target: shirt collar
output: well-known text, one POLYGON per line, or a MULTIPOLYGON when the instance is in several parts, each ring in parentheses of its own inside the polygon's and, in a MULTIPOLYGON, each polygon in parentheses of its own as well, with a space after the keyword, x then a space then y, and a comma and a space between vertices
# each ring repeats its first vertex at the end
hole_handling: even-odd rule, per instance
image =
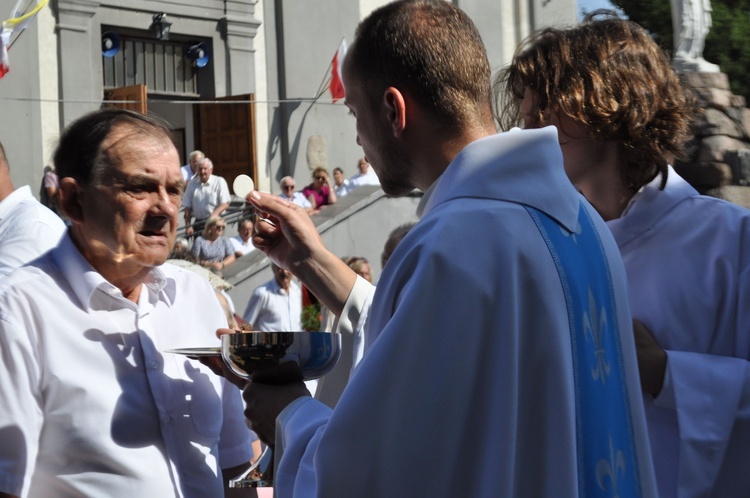
POLYGON ((294 284, 294 282, 291 283, 289 291, 282 289, 274 277, 271 281, 271 287, 270 289, 273 293, 286 296, 291 295, 291 291, 292 287, 294 284))
POLYGON ((648 183, 642 186, 629 201, 625 208, 620 216, 622 218, 630 214, 632 210, 638 209, 638 206, 647 205, 650 210, 657 202, 659 207, 665 211, 681 201, 685 198, 698 195, 698 192, 676 173, 672 166, 668 164, 666 176, 667 180, 664 190, 661 188, 662 178, 662 174, 657 174, 655 178, 648 183))
POLYGON ((27 199, 33 197, 29 186, 25 185, 16 189, 4 199, 0 203, 0 220, 1 220, 8 216, 18 204, 27 199))
MULTIPOLYGON (((97 309, 95 302, 98 295, 102 292, 118 300, 127 300, 119 289, 105 279, 102 275, 97 272, 83 256, 73 242, 68 231, 61 239, 59 245, 53 253, 53 257, 80 304, 88 310, 97 309)), ((159 267, 155 267, 148 274, 143 284, 148 291, 148 299, 153 302, 161 300, 170 306, 174 303, 176 292, 176 286, 173 280, 167 278, 159 267)), ((144 302, 144 292, 138 302, 144 302)))
POLYGON ((607 221, 607 224, 617 243, 621 247, 636 239, 642 234, 649 230, 653 230, 655 225, 660 222, 667 213, 674 209, 687 198, 698 196, 699 194, 694 188, 675 172, 672 166, 668 166, 668 171, 665 189, 660 189, 662 179, 661 175, 657 175, 652 181, 642 187, 630 200, 620 217, 607 221))
POLYGON ((515 203, 534 208, 547 214, 571 231, 576 230, 581 197, 565 174, 556 128, 550 126, 540 129, 522 130, 516 129, 487 136, 465 146, 448 166, 439 179, 427 190, 433 190, 428 197, 422 200, 421 213, 423 217, 442 203, 459 198, 492 199, 515 203))
POLYGON ((240 235, 238 234, 233 237, 244 247, 247 246, 252 246, 252 239, 248 239, 248 241, 244 241, 240 235))

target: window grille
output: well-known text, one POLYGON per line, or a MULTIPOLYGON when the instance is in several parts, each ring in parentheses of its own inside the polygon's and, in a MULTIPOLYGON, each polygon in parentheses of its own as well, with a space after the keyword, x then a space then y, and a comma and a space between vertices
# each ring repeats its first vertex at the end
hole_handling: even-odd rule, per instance
POLYGON ((199 96, 197 71, 191 62, 185 60, 184 55, 186 46, 185 42, 173 41, 159 41, 150 39, 124 36, 120 35, 121 49, 112 57, 106 57, 102 56, 104 88, 115 88, 143 84, 147 86, 149 93, 161 93, 186 96, 199 96))

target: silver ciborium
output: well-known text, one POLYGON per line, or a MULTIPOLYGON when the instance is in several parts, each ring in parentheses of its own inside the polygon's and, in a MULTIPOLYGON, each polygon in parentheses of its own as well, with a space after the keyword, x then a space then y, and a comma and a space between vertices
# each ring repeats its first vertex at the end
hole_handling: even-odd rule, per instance
MULTIPOLYGON (((310 380, 319 378, 331 370, 339 360, 341 345, 340 333, 306 331, 274 332, 248 331, 239 333, 223 335, 221 351, 223 360, 232 372, 243 379, 270 384, 281 384, 301 380, 310 380)), ((273 447, 267 446, 262 455, 246 473, 230 482, 228 486, 236 488, 273 486, 273 447)))

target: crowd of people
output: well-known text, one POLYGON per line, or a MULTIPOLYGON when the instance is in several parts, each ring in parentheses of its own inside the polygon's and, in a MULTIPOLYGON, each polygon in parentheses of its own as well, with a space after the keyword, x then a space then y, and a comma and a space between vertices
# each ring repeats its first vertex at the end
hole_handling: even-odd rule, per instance
POLYGON ((371 167, 365 158, 359 158, 358 163, 358 172, 347 180, 342 169, 338 167, 333 170, 333 183, 326 168, 320 167, 315 168, 312 173, 312 183, 304 187, 301 192, 296 190, 296 182, 292 176, 286 176, 281 179, 279 184, 280 190, 280 197, 301 207, 309 214, 315 214, 328 205, 336 204, 338 199, 344 197, 357 188, 364 185, 380 185, 377 175, 371 167))
POLYGON ((260 216, 240 221, 235 239, 224 237, 229 190, 204 153, 194 151, 182 169, 167 126, 158 119, 122 110, 102 109, 81 117, 64 130, 54 156, 54 199, 67 224, 34 199, 28 187, 13 188, 4 149, 0 146, 0 434, 0 497, 73 496, 252 496, 253 490, 228 488, 228 481, 248 469, 262 442, 276 448, 275 494, 280 497, 503 496, 743 497, 750 495, 750 363, 750 210, 698 194, 670 165, 684 153, 696 107, 665 55, 643 28, 611 13, 596 12, 571 29, 547 28, 530 36, 492 83, 485 47, 472 20, 452 2, 398 0, 378 8, 360 23, 342 67, 346 105, 356 119, 357 140, 365 155, 348 181, 340 169, 315 168, 310 184, 297 193, 293 176, 281 178, 279 196, 253 191, 245 199, 260 216), (323 327, 342 333, 344 349, 337 369, 316 384, 247 382, 170 349, 209 345, 244 321, 256 330, 300 330, 307 292, 334 318, 323 327), (354 189, 376 183, 391 197, 422 191, 417 222, 395 228, 384 247, 377 280, 367 258, 335 255, 325 247, 310 217, 354 189), (273 278, 253 292, 242 316, 199 275, 164 262, 178 248, 215 273, 255 249, 272 261, 273 278), (181 207, 191 246, 175 239, 181 207))
MULTIPOLYGON (((221 275, 225 267, 231 265, 239 258, 256 250, 250 239, 252 231, 252 215, 241 217, 237 222, 238 234, 227 239, 223 232, 226 227, 225 216, 231 200, 227 182, 223 177, 213 174, 213 162, 199 149, 188 154, 188 163, 180 169, 186 186, 181 206, 184 215, 185 237, 178 238, 169 259, 186 259, 221 275)), ((339 167, 335 169, 333 184, 326 168, 317 166, 312 172, 312 183, 304 187, 301 192, 297 191, 295 179, 289 175, 280 180, 280 197, 304 208, 308 214, 314 215, 326 206, 335 204, 338 198, 346 195, 360 185, 379 185, 377 177, 365 159, 358 160, 358 172, 348 181, 339 167)))

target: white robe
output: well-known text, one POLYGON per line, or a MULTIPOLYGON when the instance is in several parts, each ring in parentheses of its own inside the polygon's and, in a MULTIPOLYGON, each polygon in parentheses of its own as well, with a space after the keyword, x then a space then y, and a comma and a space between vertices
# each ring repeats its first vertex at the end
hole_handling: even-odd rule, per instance
POLYGON ((716 198, 701 196, 670 168, 666 190, 658 191, 659 177, 635 196, 621 218, 607 222, 622 253, 628 276, 630 301, 634 317, 644 323, 668 354, 666 381, 657 398, 646 396, 645 405, 660 497, 750 497, 750 309, 750 211, 716 198))
POLYGON ((575 232, 580 205, 591 212, 608 258, 612 280, 620 342, 637 464, 627 472, 638 471, 642 496, 654 496, 655 492, 638 379, 623 269, 617 249, 604 223, 575 191, 565 176, 555 128, 516 131, 485 138, 466 147, 447 169, 432 192, 421 220, 395 250, 380 280, 369 315, 366 352, 333 412, 318 401, 306 397, 293 402, 277 419, 277 466, 275 480, 277 496, 359 497, 364 496, 579 497, 573 361, 566 303, 554 261, 524 204, 555 217, 566 230, 575 232))

